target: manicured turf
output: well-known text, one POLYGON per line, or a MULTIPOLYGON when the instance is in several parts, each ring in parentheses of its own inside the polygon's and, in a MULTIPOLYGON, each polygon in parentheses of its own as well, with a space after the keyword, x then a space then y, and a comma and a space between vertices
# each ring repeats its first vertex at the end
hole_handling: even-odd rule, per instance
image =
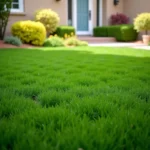
POLYGON ((14 49, 0 50, 0 150, 77 150, 81 148, 85 150, 150 150, 150 51, 139 50, 135 50, 127 48, 100 48, 80 47, 78 48, 34 49, 14 49))

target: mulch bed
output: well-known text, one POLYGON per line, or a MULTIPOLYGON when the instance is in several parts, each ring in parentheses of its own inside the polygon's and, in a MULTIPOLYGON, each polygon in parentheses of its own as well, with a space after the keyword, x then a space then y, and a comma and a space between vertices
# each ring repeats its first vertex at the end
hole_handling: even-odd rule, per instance
POLYGON ((1 40, 0 41, 0 49, 7 48, 33 48, 38 46, 34 46, 29 44, 22 44, 21 46, 17 46, 5 43, 1 40))
MULTIPOLYGON (((23 44, 20 46, 16 46, 9 44, 4 43, 1 39, 0 42, 0 49, 7 48, 37 48, 35 47, 40 48, 38 46, 34 46, 29 44, 23 44)), ((140 41, 136 41, 132 43, 135 43, 135 46, 137 44, 141 44, 144 42, 140 41)))

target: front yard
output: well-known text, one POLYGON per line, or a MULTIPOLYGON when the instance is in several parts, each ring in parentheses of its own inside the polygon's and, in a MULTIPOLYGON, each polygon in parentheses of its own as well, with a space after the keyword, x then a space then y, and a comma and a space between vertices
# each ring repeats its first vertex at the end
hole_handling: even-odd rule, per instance
POLYGON ((3 150, 65 150, 127 150, 133 149, 140 150, 146 150, 150 149, 150 64, 150 51, 136 50, 129 48, 81 47, 76 48, 69 48, 31 49, 10 49, 0 50, 0 149, 3 150))

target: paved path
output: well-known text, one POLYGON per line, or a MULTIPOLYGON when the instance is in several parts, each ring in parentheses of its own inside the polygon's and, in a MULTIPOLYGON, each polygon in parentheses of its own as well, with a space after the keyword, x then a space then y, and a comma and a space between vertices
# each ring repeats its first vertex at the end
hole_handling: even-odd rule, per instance
POLYGON ((117 42, 113 43, 101 43, 97 44, 99 43, 93 44, 89 44, 89 46, 96 46, 111 47, 130 47, 138 49, 150 50, 150 46, 147 46, 142 43, 128 43, 117 42))

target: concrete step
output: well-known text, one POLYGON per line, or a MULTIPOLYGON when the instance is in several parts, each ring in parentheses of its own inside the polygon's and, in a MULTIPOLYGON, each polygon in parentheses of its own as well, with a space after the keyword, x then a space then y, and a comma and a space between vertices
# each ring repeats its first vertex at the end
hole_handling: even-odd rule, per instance
POLYGON ((78 36, 78 40, 79 38, 80 40, 85 41, 92 44, 93 43, 109 43, 116 42, 116 39, 113 37, 100 37, 86 36, 78 36))

